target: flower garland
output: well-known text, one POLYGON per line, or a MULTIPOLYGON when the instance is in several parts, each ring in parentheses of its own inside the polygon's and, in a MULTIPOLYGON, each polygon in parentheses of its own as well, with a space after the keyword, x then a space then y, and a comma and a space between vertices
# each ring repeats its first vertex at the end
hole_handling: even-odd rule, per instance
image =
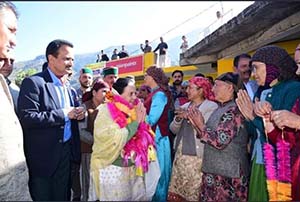
POLYGON ((136 120, 136 115, 134 105, 131 105, 125 101, 122 97, 118 95, 114 95, 112 101, 107 103, 108 108, 111 114, 112 118, 120 127, 120 128, 124 128, 125 127, 133 121, 136 120))
MULTIPOLYGON (((264 161, 266 170, 267 182, 267 187, 269 195, 269 201, 288 201, 292 200, 291 195, 291 182, 290 151, 290 147, 289 143, 284 140, 284 133, 282 129, 282 139, 276 142, 277 154, 275 158, 275 149, 268 141, 267 131, 265 131, 267 142, 263 145, 264 161), (276 161, 277 158, 277 163, 276 161)), ((265 127, 266 123, 264 119, 263 119, 265 127)))
MULTIPOLYGON (((143 176, 143 173, 148 171, 149 162, 156 160, 155 145, 155 135, 150 126, 150 125, 144 122, 141 122, 138 127, 137 131, 134 135, 125 145, 121 153, 123 160, 124 165, 128 165, 128 161, 131 160, 135 164, 136 168, 136 175, 143 176)), ((137 98, 132 105, 125 101, 120 95, 113 95, 107 104, 109 110, 113 120, 122 128, 126 127, 127 125, 136 120, 136 116, 135 107, 139 101, 137 98)))
POLYGON ((151 128, 147 123, 144 122, 140 123, 140 124, 136 133, 126 144, 123 149, 122 156, 124 160, 125 165, 127 165, 129 160, 134 161, 135 164, 137 169, 136 170, 136 174, 143 177, 143 173, 148 171, 149 162, 152 161, 156 160, 156 157, 154 147, 155 143, 154 138, 155 135, 151 128))

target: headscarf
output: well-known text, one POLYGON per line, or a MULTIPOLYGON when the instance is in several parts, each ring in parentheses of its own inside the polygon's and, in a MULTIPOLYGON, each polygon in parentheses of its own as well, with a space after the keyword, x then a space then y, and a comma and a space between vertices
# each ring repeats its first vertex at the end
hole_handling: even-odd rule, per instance
POLYGON ((276 66, 268 64, 266 64, 266 77, 265 82, 263 86, 259 86, 258 88, 255 96, 259 98, 260 98, 262 91, 266 90, 267 89, 271 88, 270 85, 270 84, 273 80, 278 78, 280 73, 278 68, 276 66))
POLYGON ((210 100, 214 100, 214 96, 212 92, 212 86, 210 82, 207 78, 196 76, 193 77, 193 78, 189 80, 189 83, 196 85, 197 87, 201 87, 203 90, 203 94, 204 98, 210 100))
POLYGON ((96 92, 101 89, 104 88, 108 88, 109 90, 109 85, 107 83, 100 79, 97 79, 93 84, 93 86, 91 90, 85 93, 84 94, 82 97, 82 102, 85 102, 92 99, 93 98, 93 94, 92 93, 94 89, 96 92))
POLYGON ((280 74, 279 69, 279 68, 274 65, 270 64, 266 64, 266 76, 265 85, 270 85, 271 82, 279 77, 280 74))
POLYGON ((168 83, 169 83, 169 79, 165 74, 162 69, 155 66, 150 66, 146 71, 147 75, 151 76, 160 88, 163 90, 171 104, 170 105, 170 109, 173 110, 174 106, 173 100, 171 94, 168 83))
POLYGON ((234 95, 235 99, 237 97, 237 93, 240 89, 244 89, 245 88, 240 78, 239 74, 237 74, 232 72, 228 72, 226 73, 225 73, 217 77, 215 80, 220 80, 226 82, 231 82, 229 83, 233 84, 234 90, 234 95))
POLYGON ((168 88, 168 84, 169 80, 167 76, 165 74, 162 69, 155 66, 153 66, 149 67, 146 71, 147 75, 151 76, 157 84, 158 86, 164 90, 167 90, 168 88))
POLYGON ((286 50, 278 46, 273 45, 269 45, 258 49, 252 57, 251 62, 256 61, 266 64, 266 70, 267 74, 266 79, 266 83, 273 79, 272 81, 277 78, 278 78, 279 81, 284 80, 293 79, 291 78, 296 78, 296 75, 297 65, 293 58, 288 54, 286 50))

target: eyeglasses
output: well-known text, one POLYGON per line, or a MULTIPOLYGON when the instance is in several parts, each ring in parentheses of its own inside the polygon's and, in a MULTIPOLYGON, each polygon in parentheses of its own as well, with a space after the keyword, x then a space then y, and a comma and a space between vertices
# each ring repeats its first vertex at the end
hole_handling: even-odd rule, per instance
POLYGON ((258 64, 252 64, 251 67, 252 72, 255 73, 257 72, 257 69, 265 65, 264 63, 260 63, 258 64))
MULTIPOLYGON (((195 89, 195 90, 198 90, 202 88, 197 86, 187 86, 187 87, 185 87, 186 89, 195 89)), ((184 88, 184 87, 183 88, 184 88)))

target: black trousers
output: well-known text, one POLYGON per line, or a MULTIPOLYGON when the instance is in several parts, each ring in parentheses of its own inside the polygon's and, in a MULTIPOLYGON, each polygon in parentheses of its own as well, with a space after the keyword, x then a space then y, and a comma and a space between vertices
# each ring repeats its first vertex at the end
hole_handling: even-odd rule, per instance
POLYGON ((80 201, 81 199, 81 191, 80 174, 80 164, 79 164, 72 162, 71 165, 71 183, 72 197, 72 201, 80 201))
POLYGON ((39 177, 29 174, 29 189, 31 197, 35 201, 70 201, 71 187, 71 150, 70 141, 63 144, 63 150, 61 158, 57 168, 53 175, 50 177, 39 177))

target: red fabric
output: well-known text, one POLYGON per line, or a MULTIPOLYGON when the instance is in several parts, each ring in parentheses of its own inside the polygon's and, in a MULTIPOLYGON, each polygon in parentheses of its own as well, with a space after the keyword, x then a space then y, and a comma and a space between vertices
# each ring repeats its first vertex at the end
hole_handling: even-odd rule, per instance
MULTIPOLYGON (((300 201, 300 191, 299 193, 300 187, 300 133, 299 131, 295 131, 295 129, 285 127, 284 132, 284 137, 285 141, 289 142, 291 150, 290 149, 291 157, 292 178, 292 200, 295 201, 300 201)), ((282 132, 277 126, 274 130, 267 134, 273 144, 276 144, 277 141, 281 139, 282 132)), ((299 99, 298 99, 292 108, 291 112, 292 112, 299 115, 299 110, 300 106, 299 99)))
POLYGON ((206 97, 206 99, 214 101, 215 100, 214 95, 212 91, 212 85, 207 78, 205 78, 196 76, 189 80, 189 83, 191 83, 203 89, 203 95, 205 99, 206 97))
MULTIPOLYGON (((162 114, 157 123, 155 124, 151 127, 154 132, 156 131, 156 126, 158 125, 160 129, 162 137, 163 136, 168 136, 170 135, 168 121, 168 109, 170 105, 170 101, 169 97, 167 103, 165 106, 162 114)), ((148 98, 145 100, 144 105, 146 109, 147 114, 149 114, 152 102, 152 98, 156 92, 160 91, 164 93, 164 91, 160 88, 157 89, 148 95, 148 98)))
POLYGON ((181 106, 188 102, 189 101, 187 97, 179 97, 177 98, 179 102, 179 105, 181 106))

